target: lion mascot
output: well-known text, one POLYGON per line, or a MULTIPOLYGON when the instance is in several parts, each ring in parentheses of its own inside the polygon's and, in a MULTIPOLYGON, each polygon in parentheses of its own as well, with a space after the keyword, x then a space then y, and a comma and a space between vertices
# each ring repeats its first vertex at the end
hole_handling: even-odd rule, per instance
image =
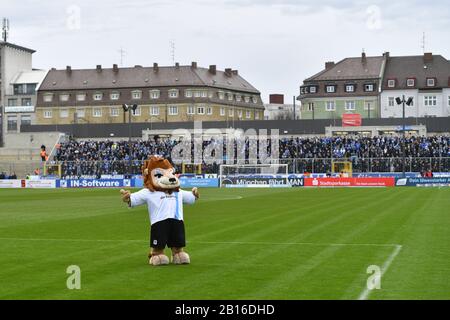
POLYGON ((166 246, 170 248, 172 252, 172 263, 176 265, 190 264, 190 256, 183 250, 186 245, 185 234, 185 230, 183 218, 183 204, 194 204, 199 197, 198 189, 194 188, 191 192, 180 190, 180 181, 175 175, 174 168, 168 160, 157 156, 152 156, 149 160, 145 161, 143 168, 143 175, 145 188, 135 194, 125 190, 121 190, 122 199, 131 208, 147 204, 150 216, 151 226, 149 264, 155 266, 169 265, 170 261, 164 253, 166 246))

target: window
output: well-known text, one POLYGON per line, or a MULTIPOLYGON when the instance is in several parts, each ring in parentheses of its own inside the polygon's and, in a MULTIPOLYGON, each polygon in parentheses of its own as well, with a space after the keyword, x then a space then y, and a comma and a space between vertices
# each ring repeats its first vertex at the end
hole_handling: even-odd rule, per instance
POLYGON ((80 93, 76 95, 76 100, 79 101, 85 101, 86 99, 86 94, 82 93, 80 93))
POLYGON ((195 113, 195 107, 193 106, 188 106, 187 110, 187 114, 190 115, 194 115, 195 113))
POLYGON ((315 86, 311 86, 310 89, 310 93, 313 94, 317 93, 317 88, 315 86))
POLYGON ((395 79, 392 79, 388 80, 388 87, 391 88, 395 88, 396 86, 396 81, 395 79))
POLYGON ((202 115, 206 114, 205 113, 205 108, 202 106, 198 107, 197 108, 197 114, 202 115))
MULTIPOLYGON (((225 108, 221 107, 223 108, 220 108, 220 116, 225 116, 226 112, 225 108)), ((450 103, 450 96, 449 98, 449 105, 450 103)))
POLYGON ((151 107, 150 110, 151 116, 159 116, 159 111, 160 113, 159 107, 155 106, 151 107))
POLYGON ((425 96, 424 99, 424 105, 427 106, 436 106, 437 104, 437 97, 435 96, 425 96))
POLYGON ((430 87, 434 87, 436 85, 436 81, 435 78, 427 78, 427 86, 430 87))
POLYGON ((120 93, 116 92, 114 92, 110 94, 110 99, 113 100, 119 100, 120 96, 120 93))
POLYGON ((208 91, 201 91, 201 97, 203 98, 207 98, 208 96, 208 91))
POLYGON ((259 112, 255 112, 255 120, 259 120, 260 117, 259 112))
POLYGON ((232 101, 234 97, 232 93, 228 93, 227 96, 229 101, 232 101))
POLYGON ((178 115, 178 107, 176 106, 169 106, 169 115, 174 116, 174 115, 178 115))
POLYGON ((13 115, 15 116, 8 116, 7 119, 7 130, 10 131, 17 131, 18 126, 17 125, 17 116, 13 115))
POLYGON ((103 94, 101 93, 95 93, 93 96, 93 100, 97 101, 101 101, 103 98, 103 94))
POLYGON ((160 91, 158 90, 151 90, 150 93, 150 98, 153 99, 159 99, 160 97, 160 91))
POLYGON ((326 103, 326 111, 335 111, 336 109, 336 105, 334 101, 329 101, 327 102, 326 103))
POLYGON ((395 105, 395 98, 393 97, 389 97, 388 100, 388 106, 390 107, 394 107, 395 105))
POLYGON ((111 108, 110 111, 110 116, 113 117, 119 117, 120 111, 119 113, 119 108, 111 108))
POLYGON ((243 111, 242 110, 238 110, 238 117, 240 120, 243 116, 243 111))
POLYGON ((186 90, 185 93, 185 97, 190 98, 194 97, 193 96, 193 94, 192 90, 186 90))
POLYGON ((52 118, 52 110, 44 110, 43 112, 44 118, 48 119, 52 118))
POLYGON ((69 114, 68 109, 60 109, 60 118, 68 118, 69 114))
POLYGON ((201 96, 201 91, 194 91, 194 97, 196 98, 200 98, 201 96))
POLYGON ((355 86, 353 85, 346 85, 346 91, 347 93, 351 93, 355 91, 355 86))
POLYGON ((364 88, 365 88, 365 92, 373 92, 375 89, 375 85, 373 84, 366 84, 364 88))
POLYGON ((246 118, 249 119, 251 118, 251 111, 246 111, 246 118))
POLYGON ((207 115, 212 115, 213 114, 213 110, 212 107, 207 107, 207 115))
POLYGON ((134 100, 138 100, 142 98, 142 91, 136 90, 134 91, 132 91, 132 99, 134 100))
POLYGON ((17 99, 8 99, 8 106, 17 106, 17 99))
POLYGON ((102 109, 100 108, 94 108, 93 111, 93 117, 97 117, 97 118, 102 116, 102 109))
POLYGON ((236 95, 236 100, 237 102, 241 102, 242 100, 242 96, 240 95, 236 95))
POLYGON ((14 95, 22 95, 20 94, 34 95, 36 90, 36 84, 14 84, 13 88, 14 92, 14 95))
POLYGON ((253 96, 252 99, 252 100, 254 104, 258 103, 258 97, 257 96, 253 96))
POLYGON ((141 115, 141 107, 137 107, 139 108, 136 108, 136 110, 132 110, 132 115, 136 117, 142 116, 141 115))
POLYGON ((329 93, 335 93, 336 91, 336 86, 332 85, 328 85, 327 87, 326 85, 326 92, 329 93))
POLYGON ((250 101, 250 97, 249 96, 245 96, 244 99, 245 103, 249 103, 250 101))
POLYGON ((224 100, 225 96, 225 93, 223 92, 218 92, 218 96, 220 100, 224 100))
POLYGON ((21 125, 31 125, 31 115, 22 115, 21 118, 21 125))
POLYGON ((448 96, 448 105, 450 108, 450 96, 448 96))
POLYGON ((308 111, 314 111, 314 103, 308 103, 307 110, 308 111))
POLYGON ((44 102, 52 102, 53 100, 53 94, 44 94, 43 98, 44 102))
POLYGON ((32 105, 32 101, 31 98, 22 98, 22 104, 20 105, 25 106, 30 106, 32 105))
POLYGON ((410 78, 408 79, 407 80, 407 87, 414 87, 415 85, 415 80, 414 78, 410 78))
POLYGON ((68 94, 61 94, 59 97, 60 101, 63 102, 67 102, 69 99, 70 95, 68 94))
POLYGON ((77 108, 76 113, 77 118, 84 118, 85 116, 85 109, 78 109, 77 108))
POLYGON ((178 98, 179 92, 177 89, 171 89, 173 90, 169 90, 169 98, 178 98))
POLYGON ((230 108, 232 109, 229 109, 229 117, 234 117, 234 109, 230 108))
POLYGON ((356 110, 356 106, 355 101, 346 101, 345 106, 345 110, 348 111, 352 111, 356 110))

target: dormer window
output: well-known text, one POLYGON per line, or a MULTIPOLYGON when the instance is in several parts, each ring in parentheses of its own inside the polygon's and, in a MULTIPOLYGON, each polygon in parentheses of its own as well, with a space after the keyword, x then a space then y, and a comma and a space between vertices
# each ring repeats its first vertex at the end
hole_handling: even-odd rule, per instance
POLYGON ((219 91, 218 94, 218 96, 220 100, 224 100, 225 94, 224 92, 219 91))
POLYGON ((120 96, 120 93, 118 92, 112 92, 110 95, 110 99, 113 100, 119 100, 120 96))
POLYGON ((84 93, 78 93, 76 97, 76 100, 79 101, 85 101, 86 99, 86 94, 84 93))
POLYGON ((59 97, 60 101, 63 102, 67 102, 69 99, 70 95, 68 94, 61 94, 59 97))
POLYGON ((233 94, 232 93, 228 93, 227 96, 229 101, 232 101, 233 99, 233 94))
POLYGON ((153 99, 159 99, 160 97, 160 91, 158 90, 151 90, 150 93, 150 98, 153 99))
POLYGON ((415 87, 415 79, 413 78, 408 78, 407 81, 407 87, 415 87))
POLYGON ((334 85, 327 85, 326 88, 326 92, 329 93, 335 93, 336 91, 336 86, 334 85))
POLYGON ((257 96, 253 96, 252 99, 253 103, 256 104, 258 103, 258 97, 257 96))
POLYGON ((44 102, 52 102, 53 98, 53 94, 51 93, 47 93, 49 94, 44 94, 43 98, 44 102))
POLYGON ((351 84, 350 85, 346 85, 346 92, 349 93, 353 93, 355 90, 355 85, 351 84))
POLYGON ((237 102, 241 102, 242 100, 242 96, 240 95, 236 95, 236 100, 237 102))
POLYGON ((192 98, 193 96, 193 91, 191 90, 186 90, 185 93, 185 97, 188 98, 192 98))
POLYGON ((311 94, 313 94, 317 93, 317 87, 313 86, 312 85, 309 89, 311 90, 309 90, 311 94))
POLYGON ((249 103, 250 101, 250 97, 249 96, 245 96, 244 99, 245 103, 249 103))
POLYGON ((365 92, 374 92, 375 90, 375 85, 373 84, 365 84, 364 88, 365 92))
POLYGON ((389 79, 388 82, 388 87, 391 88, 395 88, 396 86, 396 80, 394 79, 389 79))
POLYGON ((169 98, 178 98, 179 91, 176 89, 171 89, 173 90, 169 90, 169 98))
POLYGON ((101 93, 95 93, 93 96, 93 100, 97 101, 101 101, 103 98, 103 94, 101 93))
POLYGON ((436 79, 434 78, 427 78, 427 87, 435 87, 436 83, 436 79))
POLYGON ((134 90, 136 91, 132 91, 132 99, 137 100, 141 99, 142 97, 142 91, 138 90, 134 90))

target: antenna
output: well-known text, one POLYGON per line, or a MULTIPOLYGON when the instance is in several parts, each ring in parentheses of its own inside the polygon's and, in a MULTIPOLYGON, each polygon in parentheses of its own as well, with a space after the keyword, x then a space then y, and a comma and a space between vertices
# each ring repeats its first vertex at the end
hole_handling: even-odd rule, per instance
POLYGON ((172 60, 172 64, 175 64, 175 54, 176 50, 175 41, 176 40, 172 39, 170 41, 170 55, 172 60))
POLYGON ((426 34, 424 31, 423 34, 421 48, 423 49, 423 53, 427 52, 426 51, 426 34))
POLYGON ((121 47, 119 51, 118 49, 118 51, 120 55, 120 64, 122 68, 123 66, 123 61, 126 54, 126 51, 121 47))
POLYGON ((8 42, 7 41, 9 33, 9 19, 5 18, 3 18, 2 36, 4 42, 8 42))

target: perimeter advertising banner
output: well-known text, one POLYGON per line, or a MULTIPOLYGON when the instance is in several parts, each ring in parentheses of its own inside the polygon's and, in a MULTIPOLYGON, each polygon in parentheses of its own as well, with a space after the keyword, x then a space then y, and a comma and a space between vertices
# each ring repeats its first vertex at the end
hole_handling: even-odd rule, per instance
POLYGON ((28 188, 43 189, 52 189, 57 187, 56 184, 56 180, 22 180, 22 187, 28 188))
POLYGON ((0 188, 21 188, 22 186, 22 181, 20 180, 0 180, 0 188))
POLYGON ((443 177, 441 178, 437 177, 435 178, 411 178, 397 179, 396 184, 396 186, 401 187, 401 186, 414 187, 450 187, 450 178, 448 177, 443 177))
POLYGON ((81 179, 77 180, 59 180, 58 186, 61 188, 115 188, 132 187, 131 180, 127 179, 81 179))
POLYGON ((305 187, 395 187, 395 178, 388 177, 390 178, 306 178, 304 182, 305 187))

